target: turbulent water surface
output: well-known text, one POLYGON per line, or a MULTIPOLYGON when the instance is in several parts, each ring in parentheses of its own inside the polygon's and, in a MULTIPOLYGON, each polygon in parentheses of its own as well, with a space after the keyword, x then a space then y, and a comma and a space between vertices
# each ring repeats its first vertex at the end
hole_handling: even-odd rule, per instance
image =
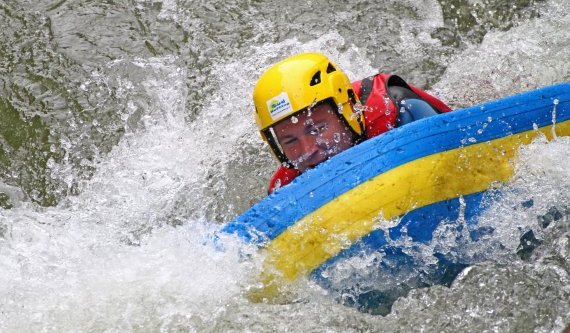
MULTIPOLYGON (((251 90, 258 76, 269 65, 289 55, 305 51, 325 52, 355 80, 379 71, 395 72, 458 108, 570 79, 570 3, 566 0, 425 0, 349 1, 162 0, 4 0, 0 2, 0 332, 348 332, 407 331, 560 332, 570 323, 570 140, 561 137, 548 144, 542 138, 522 150, 515 164, 516 174, 480 222, 497 230, 494 240, 471 249, 473 256, 490 251, 495 256, 464 271, 450 288, 439 286, 414 290, 396 302, 387 316, 371 315, 337 303, 332 295, 309 281, 301 281, 295 297, 282 304, 251 303, 247 297, 261 260, 253 250, 228 237, 222 252, 210 243, 216 230, 264 196, 266 181, 276 164, 257 133, 252 114, 251 90), (532 227, 542 244, 531 254, 516 255, 520 236, 532 227)), ((350 275, 372 275, 369 257, 346 266, 350 275)))

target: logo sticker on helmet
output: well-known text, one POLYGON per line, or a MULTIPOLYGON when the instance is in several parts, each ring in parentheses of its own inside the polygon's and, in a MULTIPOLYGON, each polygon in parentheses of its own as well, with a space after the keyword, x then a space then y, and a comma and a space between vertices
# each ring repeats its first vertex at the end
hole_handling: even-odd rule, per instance
POLYGON ((272 118, 272 119, 276 119, 291 112, 292 112, 292 107, 290 101, 286 92, 282 92, 281 94, 268 100, 267 103, 267 107, 272 118))

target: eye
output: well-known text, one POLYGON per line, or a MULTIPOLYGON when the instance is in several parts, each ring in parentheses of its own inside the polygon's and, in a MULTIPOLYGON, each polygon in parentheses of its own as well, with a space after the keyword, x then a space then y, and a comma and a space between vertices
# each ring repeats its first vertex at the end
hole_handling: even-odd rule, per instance
POLYGON ((297 139, 295 138, 288 138, 283 140, 282 144, 286 145, 290 145, 295 143, 297 139))
POLYGON ((309 133, 312 135, 317 135, 321 133, 327 129, 328 127, 326 123, 317 123, 317 124, 311 127, 309 133))

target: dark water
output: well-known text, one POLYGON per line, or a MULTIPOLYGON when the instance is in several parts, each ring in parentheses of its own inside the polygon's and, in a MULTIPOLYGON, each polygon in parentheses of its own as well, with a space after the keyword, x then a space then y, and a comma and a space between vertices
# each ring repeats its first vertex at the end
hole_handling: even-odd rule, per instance
MULTIPOLYGON (((355 80, 382 70, 393 72, 441 97, 457 108, 554 83, 570 81, 570 5, 566 0, 452 1, 294 1, 212 1, 154 0, 92 1, 5 0, 0 3, 0 265, 0 331, 211 332, 292 332, 458 331, 560 332, 570 321, 570 240, 568 212, 570 200, 569 142, 563 137, 548 145, 538 142, 521 151, 516 174, 506 193, 481 222, 495 227, 504 249, 495 261, 475 266, 450 288, 438 287, 417 290, 396 302, 390 316, 371 316, 340 305, 308 281, 301 283, 298 300, 284 304, 252 304, 245 297, 261 258, 243 262, 238 254, 249 251, 237 243, 224 254, 204 245, 211 233, 262 197, 275 162, 259 138, 252 116, 251 90, 259 74, 272 63, 296 52, 317 51, 327 54, 355 80), (563 213, 552 226, 539 232, 544 244, 527 260, 515 255, 520 235, 554 207, 563 213), (536 205, 527 209, 514 209, 515 204, 532 198, 536 205)), ((365 260, 353 267, 366 271, 365 260)))

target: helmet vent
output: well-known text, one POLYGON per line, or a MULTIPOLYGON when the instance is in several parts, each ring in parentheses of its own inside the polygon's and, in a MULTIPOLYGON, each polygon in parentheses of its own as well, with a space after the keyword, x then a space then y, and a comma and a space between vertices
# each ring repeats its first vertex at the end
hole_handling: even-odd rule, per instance
POLYGON ((330 63, 329 62, 327 69, 327 74, 331 73, 336 71, 336 68, 330 63))
POLYGON ((317 71, 313 76, 310 82, 310 86, 313 86, 319 84, 321 81, 321 71, 317 71))

